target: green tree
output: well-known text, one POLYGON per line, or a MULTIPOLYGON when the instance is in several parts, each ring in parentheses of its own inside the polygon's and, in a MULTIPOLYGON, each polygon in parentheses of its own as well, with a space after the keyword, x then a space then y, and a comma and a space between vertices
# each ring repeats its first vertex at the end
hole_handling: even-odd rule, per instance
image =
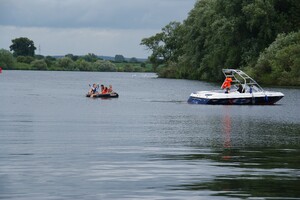
POLYGON ((134 72, 142 72, 145 70, 140 66, 134 66, 133 69, 134 72))
POLYGON ((279 34, 275 41, 266 49, 261 54, 255 67, 252 71, 257 79, 261 82, 265 84, 282 85, 295 85, 300 86, 300 35, 300 31, 296 32, 292 32, 288 34, 279 34))
POLYGON ((123 70, 125 71, 123 72, 133 72, 134 71, 134 67, 132 65, 128 64, 125 65, 123 70))
POLYGON ((91 63, 86 61, 87 60, 81 59, 80 59, 76 61, 76 65, 77 65, 80 71, 93 71, 93 69, 91 63))
POLYGON ((42 60, 35 60, 31 62, 31 67, 32 65, 33 69, 40 70, 47 70, 47 64, 44 59, 40 59, 42 60))
POLYGON ((183 40, 182 36, 184 35, 184 31, 182 28, 182 27, 181 23, 173 21, 174 22, 171 22, 164 27, 162 28, 163 38, 162 36, 163 39, 161 43, 163 44, 163 57, 166 62, 177 62, 178 60, 178 58, 182 53, 183 40))
POLYGON ((18 56, 31 56, 33 57, 35 53, 36 48, 33 41, 29 39, 24 37, 20 37, 12 40, 12 45, 10 46, 10 50, 13 51, 13 55, 17 57, 18 56))
POLYGON ((99 59, 98 58, 95 54, 91 53, 86 54, 88 55, 83 56, 83 59, 87 61, 88 62, 95 62, 99 59))
POLYGON ((78 61, 76 60, 80 57, 78 56, 76 56, 72 54, 69 54, 65 55, 65 57, 69 57, 70 58, 74 61, 78 61))
POLYGON ((139 65, 143 68, 146 68, 146 64, 147 63, 143 62, 139 65))
POLYGON ((53 66, 56 62, 56 58, 51 56, 46 56, 45 59, 45 61, 48 67, 53 66))
POLYGON ((7 50, 3 49, 0 49, 0 67, 4 69, 13 69, 14 62, 14 58, 12 54, 7 50))
POLYGON ((28 56, 17 56, 16 61, 17 59, 17 62, 30 64, 33 60, 34 62, 34 57, 28 56))
POLYGON ((115 62, 124 62, 125 60, 124 56, 122 55, 117 55, 119 54, 115 55, 115 62))
POLYGON ((261 52, 273 42, 278 34, 294 31, 298 31, 300 22, 300 6, 299 1, 295 0, 223 0, 202 0, 196 2, 194 8, 190 11, 187 19, 181 24, 171 23, 164 27, 161 32, 142 40, 141 44, 146 46, 152 53, 149 58, 154 67, 161 65, 158 72, 160 76, 169 77, 196 79, 215 81, 219 81, 223 79, 221 68, 237 68, 254 67, 261 52))
POLYGON ((117 69, 115 65, 109 61, 99 60, 97 61, 94 63, 93 62, 93 67, 96 71, 109 72, 113 72, 117 71, 117 69))
POLYGON ((63 57, 63 58, 58 59, 58 67, 65 70, 69 71, 73 71, 77 69, 77 67, 73 60, 71 58, 67 57, 63 57))
POLYGON ((183 43, 182 37, 183 33, 181 25, 179 22, 170 22, 169 24, 162 28, 162 32, 158 33, 151 37, 142 39, 141 43, 139 44, 146 46, 147 50, 153 51, 151 52, 153 53, 149 56, 149 60, 153 65, 155 70, 161 64, 163 64, 174 61, 178 61, 178 58, 182 52, 181 48, 183 43))
POLYGON ((134 63, 138 63, 138 62, 137 58, 133 57, 131 58, 130 58, 129 62, 134 63))
POLYGON ((34 58, 40 60, 45 58, 45 56, 41 55, 35 55, 34 58))

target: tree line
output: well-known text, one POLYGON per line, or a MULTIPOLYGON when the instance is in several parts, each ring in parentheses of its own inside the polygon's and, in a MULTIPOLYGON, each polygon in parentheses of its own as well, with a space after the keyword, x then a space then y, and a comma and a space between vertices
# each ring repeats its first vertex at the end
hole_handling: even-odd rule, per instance
POLYGON ((141 45, 145 46, 152 52, 149 59, 158 73, 160 77, 195 79, 210 81, 222 81, 224 78, 221 69, 226 68, 234 68, 244 70, 256 79, 263 84, 280 85, 300 85, 300 5, 299 0, 198 0, 183 23, 175 22, 171 22, 161 29, 162 31, 150 37, 141 40, 141 45))
POLYGON ((0 65, 3 69, 14 70, 44 70, 67 71, 89 71, 112 72, 145 72, 152 71, 152 66, 144 62, 140 62, 134 57, 128 60, 125 59, 123 55, 116 55, 114 61, 104 60, 92 53, 82 56, 77 56, 72 54, 68 54, 64 56, 57 57, 51 56, 35 55, 36 48, 33 41, 27 38, 21 37, 12 40, 12 44, 9 49, 14 53, 4 49, 0 49, 0 65))

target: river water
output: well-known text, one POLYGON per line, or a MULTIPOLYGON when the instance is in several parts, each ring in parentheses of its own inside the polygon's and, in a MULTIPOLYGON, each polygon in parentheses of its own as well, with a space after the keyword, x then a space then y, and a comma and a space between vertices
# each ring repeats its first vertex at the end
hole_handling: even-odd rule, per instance
POLYGON ((155 74, 133 73, 62 72, 11 71, 4 71, 0 76, 0 199, 34 200, 53 199, 179 199, 300 199, 300 89, 267 88, 285 93, 285 97, 274 106, 233 106, 211 105, 191 105, 186 103, 190 93, 194 91, 220 88, 215 84, 196 81, 164 79, 155 78, 155 74), (114 89, 121 96, 117 99, 91 99, 85 97, 89 83, 112 84, 114 89))

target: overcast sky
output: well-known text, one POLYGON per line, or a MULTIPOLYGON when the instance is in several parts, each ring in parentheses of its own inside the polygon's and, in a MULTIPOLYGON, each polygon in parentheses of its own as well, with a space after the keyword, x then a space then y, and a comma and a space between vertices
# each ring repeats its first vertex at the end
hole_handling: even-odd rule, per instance
POLYGON ((36 54, 49 55, 64 55, 70 53, 77 55, 84 55, 88 53, 93 53, 97 55, 114 56, 120 53, 126 57, 132 57, 145 58, 150 55, 150 52, 146 51, 144 46, 139 45, 142 38, 151 36, 158 32, 171 21, 177 21, 181 22, 187 18, 189 12, 194 6, 196 0, 0 0, 0 47, 8 50, 12 39, 19 37, 27 37, 32 40, 37 48, 36 54))

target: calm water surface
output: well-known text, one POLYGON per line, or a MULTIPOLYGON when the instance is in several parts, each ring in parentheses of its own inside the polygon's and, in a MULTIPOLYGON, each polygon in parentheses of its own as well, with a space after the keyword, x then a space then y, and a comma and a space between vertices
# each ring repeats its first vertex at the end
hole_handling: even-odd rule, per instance
POLYGON ((284 93, 285 97, 274 106, 235 106, 191 105, 185 103, 190 93, 197 90, 216 89, 218 85, 197 81, 162 79, 153 78, 154 74, 61 72, 5 71, 0 75, 0 199, 36 200, 51 199, 224 199, 300 199, 300 89, 272 89, 284 93), (88 83, 99 82, 107 85, 111 83, 121 98, 108 100, 98 99, 91 99, 84 96, 88 89, 88 83))

